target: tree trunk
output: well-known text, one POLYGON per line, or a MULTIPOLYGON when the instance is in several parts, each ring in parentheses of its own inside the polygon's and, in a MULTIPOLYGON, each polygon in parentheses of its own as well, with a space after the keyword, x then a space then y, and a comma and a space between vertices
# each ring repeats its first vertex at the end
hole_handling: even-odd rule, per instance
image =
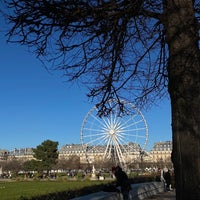
POLYGON ((169 81, 169 92, 171 100, 172 112, 173 151, 172 156, 175 172, 176 200, 195 200, 200 199, 200 60, 198 42, 198 28, 197 21, 195 20, 193 0, 167 0, 165 6, 163 22, 166 30, 166 39, 169 46, 169 61, 168 65, 169 81))

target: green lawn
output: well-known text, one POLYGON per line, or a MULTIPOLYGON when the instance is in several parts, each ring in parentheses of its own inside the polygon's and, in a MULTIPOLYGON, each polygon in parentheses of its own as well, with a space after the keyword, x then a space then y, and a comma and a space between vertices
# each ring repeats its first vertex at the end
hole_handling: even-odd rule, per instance
POLYGON ((75 190, 77 190, 86 186, 91 186, 97 184, 102 184, 101 182, 91 181, 20 181, 16 182, 0 182, 0 199, 3 200, 18 200, 22 197, 30 197, 57 192, 75 190))

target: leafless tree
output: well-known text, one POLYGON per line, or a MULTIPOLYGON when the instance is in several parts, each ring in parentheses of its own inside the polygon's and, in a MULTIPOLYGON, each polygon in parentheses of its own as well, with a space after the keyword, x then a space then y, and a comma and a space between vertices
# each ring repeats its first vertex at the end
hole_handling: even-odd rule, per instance
POLYGON ((118 99, 122 112, 124 109, 123 104, 119 99, 126 98, 136 104, 149 104, 168 94, 171 99, 173 143, 173 160, 175 172, 177 199, 181 200, 188 199, 192 200, 200 199, 200 175, 199 171, 200 163, 200 85, 199 26, 200 1, 195 0, 99 0, 26 0, 3 0, 8 8, 5 15, 10 25, 7 35, 9 42, 16 42, 30 47, 43 62, 52 64, 53 69, 62 70, 70 82, 77 79, 88 87, 88 97, 97 98, 99 115, 108 114, 111 109, 107 103, 112 98, 118 99))
POLYGON ((64 170, 68 169, 69 162, 67 162, 69 161, 63 158, 62 159, 58 159, 58 161, 55 167, 53 168, 59 170, 64 170))
POLYGON ((4 171, 10 172, 9 171, 12 173, 16 173, 16 174, 21 170, 23 169, 22 164, 23 166, 23 162, 19 160, 13 159, 14 160, 7 161, 5 165, 4 166, 4 171))

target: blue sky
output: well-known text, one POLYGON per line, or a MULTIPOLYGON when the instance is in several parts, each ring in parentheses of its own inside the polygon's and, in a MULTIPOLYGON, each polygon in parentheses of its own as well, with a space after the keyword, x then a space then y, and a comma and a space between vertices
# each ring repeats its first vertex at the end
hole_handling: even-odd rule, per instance
MULTIPOLYGON (((29 52, 25 47, 6 43, 6 39, 1 32, 0 35, 0 58, 0 118, 0 149, 5 149, 12 150, 16 148, 35 147, 48 139, 59 142, 59 148, 64 145, 73 143, 75 144, 80 143, 80 131, 83 120, 88 111, 94 106, 95 102, 91 103, 88 99, 86 95, 87 92, 84 87, 74 84, 67 83, 61 73, 55 72, 49 73, 44 67, 41 62, 36 59, 34 55, 29 52)), ((171 129, 171 112, 169 100, 166 99, 157 106, 153 107, 147 111, 142 111, 148 125, 149 133, 147 150, 151 149, 154 142, 165 141, 172 140, 171 129)))

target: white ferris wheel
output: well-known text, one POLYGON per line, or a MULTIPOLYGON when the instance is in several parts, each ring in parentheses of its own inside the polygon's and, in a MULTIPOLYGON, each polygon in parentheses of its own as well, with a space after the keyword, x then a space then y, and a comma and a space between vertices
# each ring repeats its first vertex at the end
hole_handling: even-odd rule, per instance
POLYGON ((111 160, 116 164, 118 164, 122 166, 126 166, 127 164, 132 162, 135 157, 140 156, 140 152, 144 152, 147 144, 148 138, 148 129, 146 121, 143 115, 133 103, 123 101, 124 108, 125 112, 121 113, 119 104, 114 100, 108 102, 109 106, 113 108, 109 115, 100 117, 98 115, 98 110, 96 106, 95 106, 88 112, 83 121, 81 129, 81 142, 83 147, 86 154, 87 161, 90 163, 94 162, 95 157, 99 157, 104 162, 111 160))

